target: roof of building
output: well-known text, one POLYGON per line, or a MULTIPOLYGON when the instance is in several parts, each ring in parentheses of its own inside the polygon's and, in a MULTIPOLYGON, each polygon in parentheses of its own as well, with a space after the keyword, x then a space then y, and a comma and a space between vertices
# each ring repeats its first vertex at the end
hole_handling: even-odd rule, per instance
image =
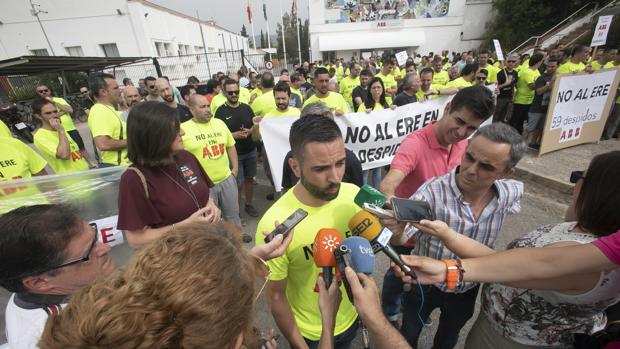
POLYGON ((123 66, 129 64, 146 61, 151 58, 145 57, 83 57, 61 56, 21 56, 0 61, 0 76, 17 75, 34 75, 43 73, 62 72, 60 71, 71 72, 77 72, 98 71, 123 66))

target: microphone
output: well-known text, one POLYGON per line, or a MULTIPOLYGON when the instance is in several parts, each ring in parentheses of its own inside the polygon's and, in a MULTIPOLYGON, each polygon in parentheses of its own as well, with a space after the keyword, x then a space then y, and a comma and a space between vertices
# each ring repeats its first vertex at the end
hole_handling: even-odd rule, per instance
POLYGON ((360 208, 364 208, 364 203, 372 204, 378 207, 383 207, 386 201, 387 201, 387 197, 379 191, 373 187, 365 183, 360 189, 358 193, 354 199, 354 203, 360 207, 360 208))
POLYGON ((350 250, 352 267, 355 271, 367 274, 372 274, 375 268, 375 259, 374 252, 368 240, 358 236, 354 236, 346 239, 341 242, 341 246, 346 246, 350 250))
POLYGON ((321 228, 315 237, 313 245, 313 258, 316 266, 322 268, 322 273, 327 287, 328 289, 333 279, 332 267, 336 267, 336 261, 334 255, 334 251, 339 247, 342 240, 342 237, 338 230, 333 228, 321 228))
POLYGON ((413 270, 405 264, 400 257, 389 244, 390 239, 393 234, 390 230, 382 226, 376 217, 365 211, 360 211, 351 218, 348 225, 353 235, 362 237, 369 241, 375 254, 382 251, 408 275, 417 280, 417 276, 413 270))

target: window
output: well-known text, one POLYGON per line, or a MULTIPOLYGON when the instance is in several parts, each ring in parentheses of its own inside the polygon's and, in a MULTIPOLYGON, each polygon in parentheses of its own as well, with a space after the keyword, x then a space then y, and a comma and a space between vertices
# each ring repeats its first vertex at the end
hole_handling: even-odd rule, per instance
POLYGON ((30 50, 31 55, 38 56, 49 56, 47 49, 33 49, 35 50, 30 50))
POLYGON ((173 51, 174 52, 172 48, 172 44, 170 43, 164 43, 165 55, 168 56, 172 56, 174 55, 173 51))
POLYGON ((69 56, 78 57, 83 57, 84 55, 83 50, 81 46, 74 46, 70 47, 65 47, 65 49, 67 53, 69 56))
POLYGON ((204 53, 205 51, 203 46, 195 46, 194 49, 195 53, 204 53))
POLYGON ((161 42, 155 42, 156 52, 157 50, 157 56, 162 57, 166 55, 164 49, 163 43, 161 42))
POLYGON ((192 53, 191 50, 191 46, 189 45, 178 44, 178 53, 180 56, 183 55, 188 55, 192 53))
POLYGON ((103 50, 105 58, 106 57, 120 57, 120 54, 116 44, 114 43, 110 43, 106 44, 100 44, 101 49, 103 50))

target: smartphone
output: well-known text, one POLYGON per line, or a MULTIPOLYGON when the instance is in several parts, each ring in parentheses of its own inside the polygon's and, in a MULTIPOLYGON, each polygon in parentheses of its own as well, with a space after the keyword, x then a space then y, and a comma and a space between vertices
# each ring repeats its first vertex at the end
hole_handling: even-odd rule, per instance
POLYGON ((434 220, 431 208, 428 202, 424 201, 414 200, 410 200, 398 198, 393 198, 392 203, 394 210, 394 214, 396 219, 400 221, 411 222, 417 223, 422 220, 434 220))
POLYGON ((372 204, 366 203, 364 203, 364 210, 371 213, 379 218, 386 219, 394 218, 392 211, 386 210, 382 208, 372 204))
POLYGON ((267 243, 271 241, 275 236, 279 234, 283 234, 285 239, 289 232, 298 224, 305 218, 306 218, 308 214, 304 209, 299 208, 292 214, 283 222, 278 225, 272 232, 265 237, 264 241, 267 243))
POLYGON ((347 295, 352 304, 354 300, 351 289, 345 274, 345 269, 347 266, 353 268, 352 258, 350 254, 351 251, 348 246, 340 245, 338 249, 334 250, 334 254, 336 262, 336 266, 338 269, 341 279, 344 284, 347 295))

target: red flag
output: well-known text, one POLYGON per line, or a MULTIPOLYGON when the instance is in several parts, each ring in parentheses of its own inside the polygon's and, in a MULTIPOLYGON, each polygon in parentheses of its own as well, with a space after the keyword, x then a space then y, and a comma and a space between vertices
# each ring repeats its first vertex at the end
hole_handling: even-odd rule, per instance
POLYGON ((297 12, 296 0, 293 0, 292 5, 291 12, 292 16, 296 16, 297 12))
POLYGON ((252 13, 250 0, 247 0, 247 10, 248 20, 251 25, 252 22, 252 13))

